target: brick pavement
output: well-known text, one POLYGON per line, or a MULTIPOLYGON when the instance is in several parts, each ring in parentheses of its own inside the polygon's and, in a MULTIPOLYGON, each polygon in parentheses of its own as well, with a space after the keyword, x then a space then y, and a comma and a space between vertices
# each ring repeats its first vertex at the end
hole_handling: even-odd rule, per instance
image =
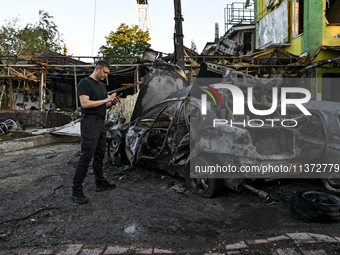
POLYGON ((273 237, 257 239, 248 239, 237 242, 220 244, 214 248, 208 248, 204 250, 197 249, 193 247, 181 250, 176 250, 157 247, 152 244, 110 245, 90 245, 76 244, 64 245, 59 247, 39 248, 23 248, 6 251, 0 251, 0 255, 105 255, 128 254, 185 254, 210 255, 253 254, 263 254, 284 255, 288 254, 295 255, 315 255, 340 254, 340 234, 294 233, 286 233, 286 234, 273 237))

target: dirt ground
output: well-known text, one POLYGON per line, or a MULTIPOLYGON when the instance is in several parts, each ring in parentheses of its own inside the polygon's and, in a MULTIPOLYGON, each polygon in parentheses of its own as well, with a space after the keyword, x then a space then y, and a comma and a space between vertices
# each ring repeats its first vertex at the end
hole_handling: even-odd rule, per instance
POLYGON ((84 191, 89 199, 89 203, 82 205, 75 204, 71 199, 71 186, 75 165, 79 157, 80 147, 78 143, 57 144, 2 154, 0 158, 0 249, 35 246, 41 247, 56 246, 63 244, 111 244, 154 243, 156 247, 178 249, 192 247, 206 247, 240 240, 274 236, 286 233, 306 231, 314 233, 340 233, 340 224, 302 223, 292 212, 288 203, 293 192, 304 189, 313 189, 324 190, 321 180, 286 180, 267 182, 259 181, 253 185, 270 193, 272 198, 267 201, 250 191, 236 192, 227 189, 222 196, 212 199, 203 198, 186 191, 182 178, 171 176, 164 172, 139 166, 132 170, 126 170, 110 165, 104 170, 108 179, 118 185, 114 191, 95 192, 94 176, 90 171, 86 179, 84 191))

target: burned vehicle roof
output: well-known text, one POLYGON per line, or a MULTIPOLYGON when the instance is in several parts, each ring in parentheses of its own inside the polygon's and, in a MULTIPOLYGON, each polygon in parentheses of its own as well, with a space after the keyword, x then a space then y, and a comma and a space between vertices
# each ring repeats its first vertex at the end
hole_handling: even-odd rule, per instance
POLYGON ((186 87, 171 94, 161 101, 169 100, 178 99, 185 99, 189 94, 192 88, 192 85, 191 85, 187 87, 186 87))
POLYGON ((300 120, 297 127, 301 132, 301 125, 306 126, 310 122, 309 126, 314 126, 315 129, 318 125, 319 131, 314 133, 314 136, 321 132, 320 129, 322 129, 322 132, 325 137, 323 138, 329 141, 334 140, 334 137, 340 137, 340 124, 339 120, 340 108, 340 103, 335 102, 323 101, 311 101, 303 105, 307 110, 311 112, 312 115, 310 116, 302 114, 299 109, 295 106, 289 105, 287 109, 288 109, 288 114, 290 115, 294 114, 295 116, 298 115, 300 120), (304 118, 307 123, 302 122, 304 118), (316 124, 319 123, 319 125, 316 124))
POLYGON ((324 101, 310 101, 307 103, 303 105, 308 109, 326 112, 333 112, 337 114, 340 113, 340 104, 336 102, 324 101))

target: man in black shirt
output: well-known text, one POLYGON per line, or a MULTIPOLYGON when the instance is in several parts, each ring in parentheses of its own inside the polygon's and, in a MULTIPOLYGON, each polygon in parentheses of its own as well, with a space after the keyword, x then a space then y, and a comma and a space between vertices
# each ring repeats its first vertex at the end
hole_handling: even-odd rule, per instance
POLYGON ((102 60, 97 62, 93 73, 88 77, 81 80, 78 85, 78 94, 80 101, 82 110, 81 129, 81 144, 82 154, 77 164, 73 180, 72 197, 75 202, 81 204, 89 202, 83 192, 82 185, 87 173, 90 162, 93 158, 93 166, 95 177, 96 191, 102 191, 116 188, 115 184, 112 184, 107 181, 103 174, 103 162, 106 146, 106 137, 105 122, 106 108, 110 108, 119 101, 119 97, 116 97, 116 92, 108 97, 105 84, 100 81, 103 80, 108 76, 110 69, 108 62, 102 60))

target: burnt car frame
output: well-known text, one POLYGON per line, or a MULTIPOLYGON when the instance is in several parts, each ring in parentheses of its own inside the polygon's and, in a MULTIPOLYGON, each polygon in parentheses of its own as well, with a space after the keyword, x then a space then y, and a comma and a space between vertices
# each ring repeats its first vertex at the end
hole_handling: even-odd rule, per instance
MULTIPOLYGON (((340 110, 340 104, 329 102, 309 102, 303 106, 313 115, 305 116, 297 107, 287 106, 287 116, 281 116, 278 109, 270 116, 255 116, 249 110, 243 115, 233 115, 233 96, 228 89, 218 89, 221 104, 213 104, 212 99, 207 104, 207 114, 201 115, 202 103, 202 86, 214 88, 218 83, 235 85, 245 93, 251 88, 253 92, 253 104, 257 110, 267 109, 272 105, 273 87, 280 88, 285 84, 299 86, 304 84, 301 79, 291 80, 283 79, 280 75, 273 78, 257 78, 226 67, 216 68, 212 64, 211 70, 222 76, 215 84, 209 77, 206 86, 204 77, 197 79, 193 85, 185 88, 174 93, 142 114, 132 122, 113 126, 109 129, 111 135, 108 146, 109 157, 117 164, 129 163, 131 167, 140 162, 159 169, 165 170, 172 174, 178 174, 184 177, 188 189, 195 193, 205 197, 212 197, 220 194, 225 186, 238 191, 247 188, 264 197, 269 197, 265 193, 248 185, 258 178, 270 179, 299 177, 297 171, 287 173, 269 173, 261 174, 250 172, 239 174, 226 174, 212 177, 205 173, 197 174, 192 169, 192 165, 211 166, 217 162, 222 165, 241 166, 300 166, 304 164, 339 164, 340 144, 339 114, 340 110), (256 119, 262 121, 261 128, 251 125, 246 126, 225 124, 212 127, 212 121, 217 118, 240 123, 256 119), (277 122, 268 123, 263 120, 269 119, 293 120, 298 124, 294 127, 279 126, 277 122)), ((340 192, 340 183, 337 171, 332 175, 324 175, 323 181, 327 189, 336 192, 340 192)))
MULTIPOLYGON (((211 165, 217 162, 226 165, 272 165, 301 164, 301 150, 297 143, 298 131, 293 129, 270 125, 261 126, 261 129, 250 127, 246 128, 227 125, 222 125, 217 128, 211 127, 211 121, 215 118, 219 118, 220 111, 216 111, 213 105, 208 102, 208 113, 205 117, 201 115, 201 101, 198 96, 192 98, 191 87, 187 87, 171 95, 160 103, 152 107, 132 122, 113 126, 109 129, 111 136, 108 143, 108 155, 117 165, 127 162, 132 166, 139 162, 144 163, 150 166, 167 171, 171 174, 178 174, 184 177, 186 185, 190 191, 205 197, 213 197, 222 193, 225 186, 238 191, 248 188, 264 197, 268 195, 251 187, 249 183, 259 176, 250 173, 233 176, 225 175, 221 178, 212 178, 206 174, 194 175, 190 169, 190 165, 211 165)), ((260 178, 280 178, 279 174, 265 174, 260 178)), ((250 116, 238 116, 246 118, 250 116)))
POLYGON ((174 96, 166 99, 145 111, 142 115, 130 123, 115 125, 109 129, 111 136, 108 142, 108 153, 110 158, 115 162, 119 164, 128 162, 132 166, 141 161, 161 169, 166 170, 173 174, 181 171, 185 164, 184 160, 190 152, 187 120, 183 119, 179 117, 183 103, 191 87, 187 87, 173 94, 174 96), (173 132, 176 128, 178 132, 173 132))
MULTIPOLYGON (((129 123, 112 126, 109 130, 111 134, 108 144, 108 156, 117 164, 122 164, 127 163, 133 166, 138 162, 140 162, 156 168, 168 171, 171 175, 178 174, 184 177, 190 151, 190 119, 186 113, 188 110, 186 106, 188 93, 190 92, 191 87, 187 87, 170 96, 158 104, 152 107, 135 120, 129 123)), ((214 196, 221 192, 223 185, 219 179, 216 186, 216 180, 202 180, 200 185, 197 184, 197 190, 201 189, 200 193, 204 194, 206 193, 210 196, 214 196), (198 187, 203 185, 207 187, 198 187)))

